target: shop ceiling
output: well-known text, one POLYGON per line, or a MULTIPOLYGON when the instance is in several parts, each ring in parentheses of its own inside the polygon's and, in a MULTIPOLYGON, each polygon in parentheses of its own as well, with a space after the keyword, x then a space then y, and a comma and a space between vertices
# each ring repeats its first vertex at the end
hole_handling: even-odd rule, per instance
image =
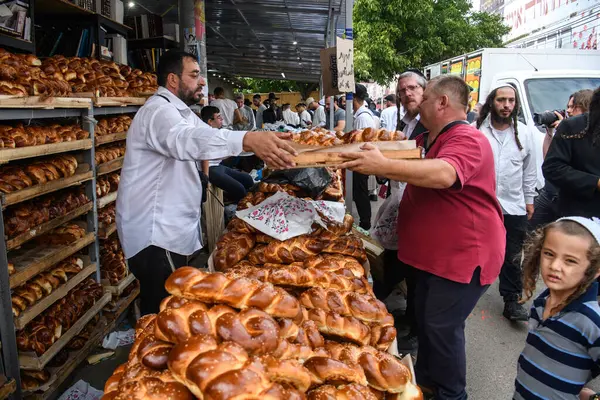
MULTIPOLYGON (((331 20, 337 30, 343 32, 345 13, 345 0, 256 0, 252 1, 234 0, 205 0, 207 41, 206 46, 209 73, 218 75, 275 79, 283 79, 310 82, 318 82, 320 78, 320 49, 325 48, 331 20)), ((135 1, 156 14, 164 14, 165 19, 176 23, 177 17, 177 9, 175 0, 139 0, 135 1)))

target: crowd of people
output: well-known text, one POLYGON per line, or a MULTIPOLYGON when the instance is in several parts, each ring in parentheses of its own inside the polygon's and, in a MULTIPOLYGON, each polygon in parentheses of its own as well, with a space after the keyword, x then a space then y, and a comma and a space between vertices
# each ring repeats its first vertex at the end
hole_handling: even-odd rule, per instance
MULTIPOLYGON (((512 321, 529 321, 529 334, 517 364, 514 399, 596 399, 600 396, 584 385, 600 373, 600 308, 597 300, 600 271, 600 220, 600 181, 600 88, 574 93, 560 122, 547 127, 545 158, 541 172, 536 166, 533 134, 519 119, 519 92, 512 84, 497 84, 467 122, 471 90, 461 77, 444 75, 428 81, 416 70, 400 74, 395 95, 384 98, 388 107, 379 116, 371 109, 366 88, 359 84, 353 93, 354 129, 382 127, 399 130, 424 149, 424 160, 389 160, 373 145, 366 143, 359 152, 341 154, 347 161, 338 167, 353 170, 353 189, 360 225, 384 246, 384 270, 373 276, 376 296, 384 300, 399 282, 407 282, 407 310, 401 321, 409 326, 408 333, 397 341, 400 352, 418 351, 415 376, 426 397, 441 400, 466 399, 465 321, 482 295, 499 276, 499 291, 505 302, 503 316, 512 321), (389 180, 390 189, 371 226, 371 207, 368 195, 370 175, 389 180), (540 277, 547 289, 534 299, 530 313, 523 307, 524 302, 533 298, 540 277), (542 172, 547 186, 538 192, 536 182, 542 172)), ((128 132, 126 153, 117 200, 117 224, 120 240, 131 270, 140 281, 142 314, 156 312, 166 294, 163 283, 175 268, 185 265, 188 257, 201 248, 200 217, 203 174, 238 198, 253 183, 220 161, 251 152, 274 168, 292 168, 295 151, 288 141, 290 134, 260 130, 264 124, 288 118, 299 125, 344 127, 345 97, 335 99, 333 121, 328 121, 329 98, 321 104, 311 97, 294 108, 277 105, 277 96, 271 93, 264 103, 258 94, 249 105, 241 96, 228 101, 218 87, 209 106, 202 107, 199 119, 189 107, 199 102, 205 83, 194 55, 172 50, 161 57, 158 69, 159 90, 139 109, 128 132)))

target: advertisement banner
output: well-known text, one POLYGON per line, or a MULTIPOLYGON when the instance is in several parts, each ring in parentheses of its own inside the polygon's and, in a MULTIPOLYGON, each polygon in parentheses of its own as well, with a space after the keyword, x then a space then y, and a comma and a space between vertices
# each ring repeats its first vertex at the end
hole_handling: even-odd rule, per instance
POLYGON ((479 91, 481 75, 482 55, 467 58, 466 76, 465 80, 468 85, 473 89, 471 93, 471 107, 474 107, 479 101, 479 91))

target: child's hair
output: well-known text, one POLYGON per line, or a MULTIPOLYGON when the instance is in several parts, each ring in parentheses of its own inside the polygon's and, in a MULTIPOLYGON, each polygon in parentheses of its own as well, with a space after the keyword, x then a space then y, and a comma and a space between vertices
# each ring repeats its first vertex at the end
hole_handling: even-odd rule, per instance
POLYGON ((524 296, 522 303, 532 298, 535 290, 537 281, 540 275, 540 263, 542 250, 546 235, 550 230, 555 229, 569 235, 587 238, 591 241, 591 245, 587 255, 590 264, 585 273, 583 279, 576 288, 576 289, 565 301, 557 306, 552 312, 556 310, 560 310, 572 301, 582 295, 589 287, 594 282, 596 275, 600 269, 600 246, 590 232, 584 227, 576 222, 568 220, 563 220, 548 224, 529 235, 524 245, 523 275, 524 291, 524 296))

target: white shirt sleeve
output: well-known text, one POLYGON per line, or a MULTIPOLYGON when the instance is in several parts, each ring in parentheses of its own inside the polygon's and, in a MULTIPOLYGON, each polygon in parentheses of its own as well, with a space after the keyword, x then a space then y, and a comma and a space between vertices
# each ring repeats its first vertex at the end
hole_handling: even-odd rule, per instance
POLYGON ((176 107, 170 104, 158 106, 150 118, 145 140, 148 146, 159 153, 178 160, 185 161, 220 159, 232 156, 236 156, 243 152, 243 139, 246 132, 212 128, 200 121, 198 125, 193 124, 181 116, 176 107))
POLYGON ((314 120, 319 122, 316 126, 324 127, 326 124, 326 117, 324 109, 324 107, 320 106, 315 111, 315 116, 314 120))
POLYGON ((526 140, 526 146, 528 153, 523 161, 523 187, 525 202, 527 204, 533 204, 536 195, 537 177, 537 170, 536 153, 534 147, 534 141, 531 133, 527 131, 526 140))

